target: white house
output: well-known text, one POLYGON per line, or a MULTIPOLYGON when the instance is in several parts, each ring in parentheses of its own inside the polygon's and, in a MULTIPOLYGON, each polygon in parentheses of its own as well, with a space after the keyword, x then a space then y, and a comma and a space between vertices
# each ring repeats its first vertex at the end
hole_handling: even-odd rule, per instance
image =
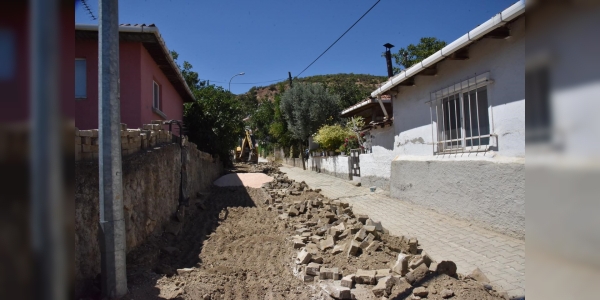
POLYGON ((392 126, 377 126, 371 130, 372 153, 360 155, 361 182, 365 186, 375 185, 389 190, 392 197, 418 204, 445 214, 468 220, 481 226, 521 238, 525 236, 525 3, 518 2, 449 44, 441 50, 390 79, 371 94, 373 98, 379 99, 392 96, 393 113, 388 118, 392 126))

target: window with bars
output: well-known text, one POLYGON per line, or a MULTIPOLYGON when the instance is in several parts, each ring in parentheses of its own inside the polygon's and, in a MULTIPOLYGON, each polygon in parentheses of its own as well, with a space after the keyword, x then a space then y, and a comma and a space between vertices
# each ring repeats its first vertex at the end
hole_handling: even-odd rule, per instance
POLYGON ((432 98, 429 102, 431 110, 432 128, 432 138, 434 142, 434 153, 439 154, 458 152, 487 151, 490 144, 491 131, 490 126, 490 108, 488 98, 489 73, 486 73, 430 94, 432 98))

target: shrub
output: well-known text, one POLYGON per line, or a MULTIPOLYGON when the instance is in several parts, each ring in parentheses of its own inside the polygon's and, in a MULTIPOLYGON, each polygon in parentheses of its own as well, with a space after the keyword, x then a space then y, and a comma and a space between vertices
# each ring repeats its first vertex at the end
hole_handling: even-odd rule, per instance
POLYGON ((320 128, 317 133, 314 139, 321 147, 329 151, 333 151, 339 149, 340 146, 344 144, 345 140, 350 133, 346 128, 336 124, 337 125, 325 125, 320 128))

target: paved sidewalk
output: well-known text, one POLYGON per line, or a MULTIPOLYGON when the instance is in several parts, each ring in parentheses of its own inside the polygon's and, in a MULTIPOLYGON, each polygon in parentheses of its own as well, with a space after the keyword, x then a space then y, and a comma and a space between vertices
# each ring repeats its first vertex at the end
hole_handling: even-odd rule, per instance
POLYGON ((331 176, 302 169, 283 166, 280 170, 296 181, 304 181, 313 189, 320 188, 322 194, 331 199, 344 199, 352 205, 355 213, 360 214, 366 214, 376 221, 382 221, 382 225, 395 235, 416 236, 425 251, 437 261, 448 260, 454 261, 457 265, 459 273, 468 274, 478 266, 493 284, 501 286, 511 296, 525 296, 525 242, 494 232, 472 226, 467 222, 452 218, 401 200, 390 198, 385 191, 378 191, 371 193, 368 187, 356 187, 348 181, 331 176))

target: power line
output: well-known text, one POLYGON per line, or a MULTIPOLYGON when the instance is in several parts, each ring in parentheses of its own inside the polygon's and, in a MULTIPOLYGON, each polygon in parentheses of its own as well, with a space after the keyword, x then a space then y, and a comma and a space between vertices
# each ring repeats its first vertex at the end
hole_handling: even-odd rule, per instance
POLYGON ((355 23, 351 26, 334 42, 322 53, 312 62, 303 70, 297 75, 293 78, 298 78, 298 76, 299 76, 311 66, 333 46, 348 32, 365 16, 382 0, 378 0, 375 4, 364 13, 355 23))
POLYGON ((87 11, 90 16, 93 20, 96 20, 97 19, 88 5, 86 1, 87 0, 80 0, 82 4, 87 11))
MULTIPOLYGON (((258 84, 275 82, 282 81, 286 79, 287 78, 284 78, 280 79, 274 80, 259 82, 252 82, 240 83, 233 82, 230 84, 258 84)), ((223 81, 216 81, 208 79, 199 79, 203 81, 208 81, 216 83, 227 83, 229 82, 223 81)))

